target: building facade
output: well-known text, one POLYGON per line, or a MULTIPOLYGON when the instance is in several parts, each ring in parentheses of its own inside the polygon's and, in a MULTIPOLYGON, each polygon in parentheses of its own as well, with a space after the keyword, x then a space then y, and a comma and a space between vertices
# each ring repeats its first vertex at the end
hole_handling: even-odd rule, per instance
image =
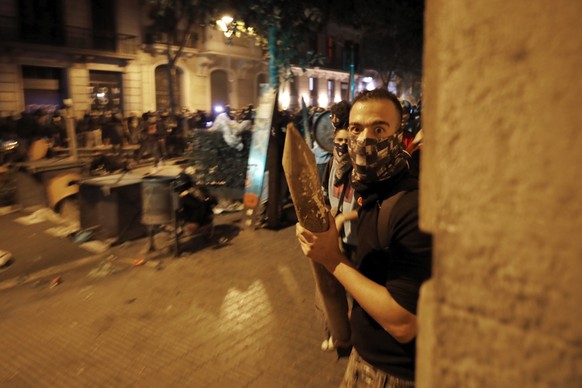
MULTIPOLYGON (((63 104, 63 100, 70 99, 77 118, 90 110, 120 110, 125 114, 159 110, 168 107, 167 45, 163 36, 151 32, 151 20, 138 0, 19 0, 0 0, 0 115, 4 116, 23 111, 33 111, 39 108, 52 110, 63 104)), ((228 104, 235 108, 257 103, 259 84, 268 82, 268 71, 262 50, 256 46, 254 40, 242 37, 228 41, 220 30, 207 27, 194 33, 176 64, 175 93, 176 106, 194 110, 198 109, 209 111, 218 105, 228 104)), ((300 106, 301 98, 309 105, 326 107, 336 101, 349 98, 350 73, 345 63, 351 57, 345 53, 355 52, 357 35, 348 33, 337 27, 330 27, 313 38, 312 47, 325 54, 325 64, 320 68, 302 70, 294 67, 294 80, 281 82, 280 108, 295 108, 300 106)))

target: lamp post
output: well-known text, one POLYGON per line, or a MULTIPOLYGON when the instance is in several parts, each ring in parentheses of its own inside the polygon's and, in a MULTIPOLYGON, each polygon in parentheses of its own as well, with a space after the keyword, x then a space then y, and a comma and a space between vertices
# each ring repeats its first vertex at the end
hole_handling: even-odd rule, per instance
POLYGON ((75 122, 73 108, 73 99, 64 99, 63 102, 65 109, 65 127, 67 132, 68 142, 68 146, 70 150, 70 154, 73 160, 77 160, 78 157, 77 142, 75 127, 75 122))
POLYGON ((232 36, 234 32, 233 24, 234 18, 228 15, 224 15, 222 18, 216 21, 216 25, 220 28, 224 35, 227 39, 227 43, 230 44, 232 43, 232 36))
POLYGON ((355 70, 354 55, 355 57, 354 50, 354 46, 352 43, 350 50, 350 79, 349 98, 349 102, 353 102, 355 94, 355 70))

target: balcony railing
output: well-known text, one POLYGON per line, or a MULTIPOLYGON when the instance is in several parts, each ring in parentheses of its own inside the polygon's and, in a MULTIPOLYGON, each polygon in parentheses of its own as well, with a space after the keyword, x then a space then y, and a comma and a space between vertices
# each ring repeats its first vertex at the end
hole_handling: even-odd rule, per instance
POLYGON ((0 35, 4 42, 11 42, 54 46, 75 49, 82 49, 111 52, 119 54, 136 54, 137 49, 136 36, 106 31, 98 31, 90 29, 68 26, 54 24, 32 23, 20 23, 18 19, 10 17, 0 16, 0 35))
MULTIPOLYGON (((172 42, 176 42, 178 39, 170 39, 166 33, 156 32, 151 27, 146 27, 144 31, 144 43, 147 45, 157 44, 161 44, 166 45, 168 41, 172 42)), ((198 32, 193 32, 189 37, 189 38, 184 44, 185 48, 190 48, 197 49, 198 47, 199 39, 198 32)), ((177 35, 181 36, 183 31, 177 31, 177 35)))

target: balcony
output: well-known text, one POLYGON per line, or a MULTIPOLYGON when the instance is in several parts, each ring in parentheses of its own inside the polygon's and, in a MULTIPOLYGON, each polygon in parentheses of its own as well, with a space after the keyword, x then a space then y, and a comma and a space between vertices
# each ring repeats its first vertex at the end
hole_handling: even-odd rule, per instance
MULTIPOLYGON (((169 40, 172 44, 177 41, 177 38, 169 37, 168 38, 168 34, 155 31, 151 28, 146 28, 145 30, 143 43, 146 45, 162 45, 166 46, 169 40)), ((198 41, 199 41, 197 32, 193 32, 189 37, 187 41, 184 43, 184 47, 190 49, 198 49, 198 41)), ((183 32, 178 30, 176 35, 181 36, 183 32)))
POLYGON ((4 44, 12 43, 49 46, 75 50, 86 50, 97 51, 125 56, 132 56, 136 54, 137 47, 136 36, 106 31, 98 31, 90 29, 68 26, 52 24, 31 23, 33 24, 22 23, 16 18, 0 16, 0 35, 4 44))

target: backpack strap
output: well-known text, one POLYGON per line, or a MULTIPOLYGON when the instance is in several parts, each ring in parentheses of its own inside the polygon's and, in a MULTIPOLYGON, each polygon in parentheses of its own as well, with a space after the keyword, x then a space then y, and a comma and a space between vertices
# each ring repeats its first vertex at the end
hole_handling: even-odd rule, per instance
POLYGON ((386 249, 389 247, 391 239, 391 232, 389 222, 390 215, 393 208, 398 201, 407 191, 401 191, 385 199, 379 204, 379 208, 377 224, 378 240, 382 249, 386 249))

